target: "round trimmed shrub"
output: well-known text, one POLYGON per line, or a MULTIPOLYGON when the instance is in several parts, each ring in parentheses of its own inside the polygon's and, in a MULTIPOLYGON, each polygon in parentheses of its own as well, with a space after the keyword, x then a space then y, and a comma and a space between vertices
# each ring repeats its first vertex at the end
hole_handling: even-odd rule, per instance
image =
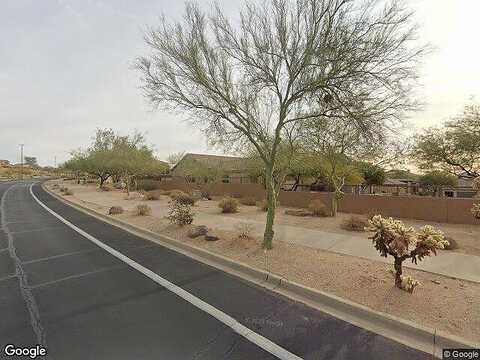
POLYGON ((195 203, 195 198, 189 194, 185 193, 180 191, 170 195, 171 198, 176 201, 182 204, 189 205, 193 206, 195 203))
POLYGON ((325 217, 329 216, 328 211, 325 205, 322 201, 317 199, 310 202, 309 207, 308 207, 314 216, 321 217, 325 217))
POLYGON ((109 209, 108 214, 111 215, 115 215, 122 214, 124 211, 122 207, 118 206, 113 206, 109 209))
POLYGON ((159 200, 159 195, 153 192, 149 191, 150 192, 145 192, 143 195, 143 199, 146 200, 159 200))
POLYGON ((353 215, 345 219, 344 219, 340 225, 342 229, 350 231, 362 232, 366 231, 366 229, 369 225, 368 221, 364 218, 359 216, 355 216, 353 215))
POLYGON ((151 214, 151 208, 147 205, 144 204, 140 204, 136 206, 134 211, 135 215, 140 216, 146 216, 151 214))
POLYGON ((222 209, 222 213, 234 213, 238 212, 239 201, 237 199, 230 197, 225 197, 219 202, 218 207, 222 209))

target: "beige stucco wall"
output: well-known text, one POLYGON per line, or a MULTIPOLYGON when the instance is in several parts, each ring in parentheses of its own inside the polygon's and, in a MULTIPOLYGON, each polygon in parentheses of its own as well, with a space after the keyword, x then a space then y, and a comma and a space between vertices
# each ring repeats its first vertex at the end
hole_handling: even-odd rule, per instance
MULTIPOLYGON (((339 204, 339 211, 358 214, 367 214, 373 211, 377 211, 386 216, 415 219, 436 222, 463 224, 480 224, 480 220, 474 218, 470 212, 474 199, 439 198, 431 197, 414 197, 367 195, 358 195, 346 194, 339 204)), ((158 182, 159 189, 167 190, 178 189, 186 191, 194 189, 208 189, 213 196, 255 197, 258 201, 265 198, 265 190, 261 184, 227 184, 221 183, 200 185, 196 184, 191 185, 184 182, 174 181, 158 182)), ((281 191, 279 195, 279 201, 282 206, 306 208, 313 199, 321 199, 329 209, 331 202, 331 193, 321 192, 299 192, 281 191)))

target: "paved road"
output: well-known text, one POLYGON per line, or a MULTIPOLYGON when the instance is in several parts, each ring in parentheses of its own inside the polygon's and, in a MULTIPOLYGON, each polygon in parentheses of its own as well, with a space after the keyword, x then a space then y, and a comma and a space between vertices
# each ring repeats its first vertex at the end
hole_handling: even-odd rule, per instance
MULTIPOLYGON (((0 184, 1 207, 0 252, 0 358, 7 358, 3 352, 4 346, 9 343, 19 346, 29 346, 40 343, 48 349, 49 359, 89 360, 108 359, 276 359, 273 355, 237 333, 215 318, 156 283, 99 247, 59 220, 37 203, 29 193, 29 182, 0 184)), ((305 359, 431 359, 427 354, 417 351, 332 317, 150 242, 102 222, 63 204, 45 192, 36 183, 32 192, 49 208, 94 237, 195 296, 234 318, 245 326, 291 353, 305 359)))

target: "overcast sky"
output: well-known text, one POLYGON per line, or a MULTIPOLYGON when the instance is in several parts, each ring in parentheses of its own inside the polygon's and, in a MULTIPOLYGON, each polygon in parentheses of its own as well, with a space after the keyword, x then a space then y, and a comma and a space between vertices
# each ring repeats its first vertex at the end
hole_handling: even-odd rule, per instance
MULTIPOLYGON (((91 136, 97 127, 111 127, 125 134, 130 133, 135 129, 145 132, 150 143, 155 145, 159 158, 165 158, 170 153, 185 150, 191 152, 215 152, 208 148, 202 134, 185 123, 180 116, 151 111, 138 90, 138 74, 130 69, 133 59, 145 52, 141 29, 150 24, 155 24, 162 13, 171 18, 178 18, 183 10, 183 2, 170 0, 1 0, 0 16, 0 159, 19 162, 19 143, 25 143, 26 156, 36 156, 41 165, 53 165, 55 155, 58 163, 64 161, 71 150, 88 144, 91 136)), ((432 43, 438 50, 429 56, 422 71, 421 81, 424 85, 421 94, 427 105, 425 110, 412 117, 411 122, 418 128, 439 124, 460 111, 472 95, 480 99, 480 46, 478 40, 478 15, 480 11, 480 0, 409 0, 417 14, 417 20, 423 26, 419 39, 432 43)), ((241 1, 218 1, 233 14, 241 1)), ((212 2, 198 1, 206 6, 212 2)))

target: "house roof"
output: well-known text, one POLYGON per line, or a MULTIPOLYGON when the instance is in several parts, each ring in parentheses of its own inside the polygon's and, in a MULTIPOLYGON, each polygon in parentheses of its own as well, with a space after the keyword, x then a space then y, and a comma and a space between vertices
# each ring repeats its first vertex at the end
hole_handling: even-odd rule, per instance
POLYGON ((186 153, 179 162, 172 167, 172 171, 180 164, 185 161, 190 160, 198 161, 210 167, 218 167, 226 171, 233 172, 237 172, 241 171, 244 167, 243 163, 245 159, 241 157, 228 156, 224 156, 204 154, 186 153))

